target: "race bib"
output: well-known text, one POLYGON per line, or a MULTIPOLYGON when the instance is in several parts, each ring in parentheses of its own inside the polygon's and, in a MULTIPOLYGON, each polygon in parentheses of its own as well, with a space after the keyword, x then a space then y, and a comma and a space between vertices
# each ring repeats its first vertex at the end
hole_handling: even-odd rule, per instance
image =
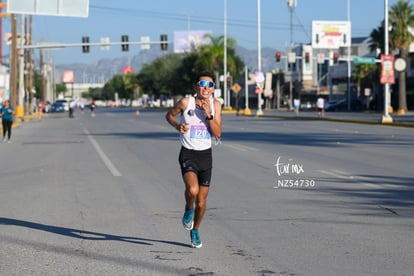
POLYGON ((190 138, 193 139, 211 139, 210 133, 205 125, 192 125, 190 129, 190 138))

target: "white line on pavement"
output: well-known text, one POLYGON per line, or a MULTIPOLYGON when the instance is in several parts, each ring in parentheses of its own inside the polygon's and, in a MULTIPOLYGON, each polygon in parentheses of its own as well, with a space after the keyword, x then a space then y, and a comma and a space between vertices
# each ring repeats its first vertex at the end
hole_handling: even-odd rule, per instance
POLYGON ((122 175, 116 167, 112 163, 96 141, 86 128, 83 125, 83 130, 94 147, 100 157, 113 176, 122 176, 122 175))
POLYGON ((232 143, 224 143, 223 141, 222 145, 241 151, 257 151, 257 149, 252 147, 245 146, 240 144, 232 143))
POLYGON ((324 170, 320 170, 320 172, 321 172, 328 175, 343 179, 351 180, 354 182, 358 183, 358 182, 365 186, 377 189, 382 188, 382 186, 378 184, 373 184, 368 182, 364 182, 365 180, 367 181, 371 180, 369 178, 360 176, 349 175, 348 173, 338 170, 334 170, 328 171, 324 170))

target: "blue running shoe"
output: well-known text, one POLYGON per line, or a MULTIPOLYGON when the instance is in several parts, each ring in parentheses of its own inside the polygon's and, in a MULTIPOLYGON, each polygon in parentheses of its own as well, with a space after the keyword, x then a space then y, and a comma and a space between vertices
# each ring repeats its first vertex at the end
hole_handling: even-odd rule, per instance
POLYGON ((191 210, 185 210, 182 220, 183 225, 184 229, 188 230, 192 230, 193 229, 194 221, 194 209, 189 209, 191 210))
POLYGON ((190 232, 191 240, 191 244, 193 248, 200 248, 202 247, 202 243, 200 238, 198 230, 191 230, 190 232))

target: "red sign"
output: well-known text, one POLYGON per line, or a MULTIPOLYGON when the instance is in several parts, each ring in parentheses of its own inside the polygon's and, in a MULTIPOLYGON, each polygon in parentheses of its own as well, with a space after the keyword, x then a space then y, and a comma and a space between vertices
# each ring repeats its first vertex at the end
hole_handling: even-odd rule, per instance
POLYGON ((393 84, 395 83, 395 79, 394 60, 394 55, 383 55, 385 54, 381 55, 381 63, 382 67, 380 79, 381 84, 393 84))
POLYGON ((74 83, 74 72, 72 71, 64 71, 62 74, 62 79, 64 83, 74 83))
POLYGON ((123 69, 123 75, 125 75, 129 73, 133 73, 133 67, 131 66, 124 66, 123 69))

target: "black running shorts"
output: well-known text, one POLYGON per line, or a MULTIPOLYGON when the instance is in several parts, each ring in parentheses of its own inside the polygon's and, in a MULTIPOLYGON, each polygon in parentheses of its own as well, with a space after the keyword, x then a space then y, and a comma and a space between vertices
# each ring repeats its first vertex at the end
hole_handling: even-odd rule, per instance
POLYGON ((182 175, 190 171, 196 173, 198 179, 199 185, 208 187, 210 185, 212 168, 212 149, 202 150, 203 151, 192 150, 182 147, 180 151, 179 157, 179 161, 181 169, 182 175))

